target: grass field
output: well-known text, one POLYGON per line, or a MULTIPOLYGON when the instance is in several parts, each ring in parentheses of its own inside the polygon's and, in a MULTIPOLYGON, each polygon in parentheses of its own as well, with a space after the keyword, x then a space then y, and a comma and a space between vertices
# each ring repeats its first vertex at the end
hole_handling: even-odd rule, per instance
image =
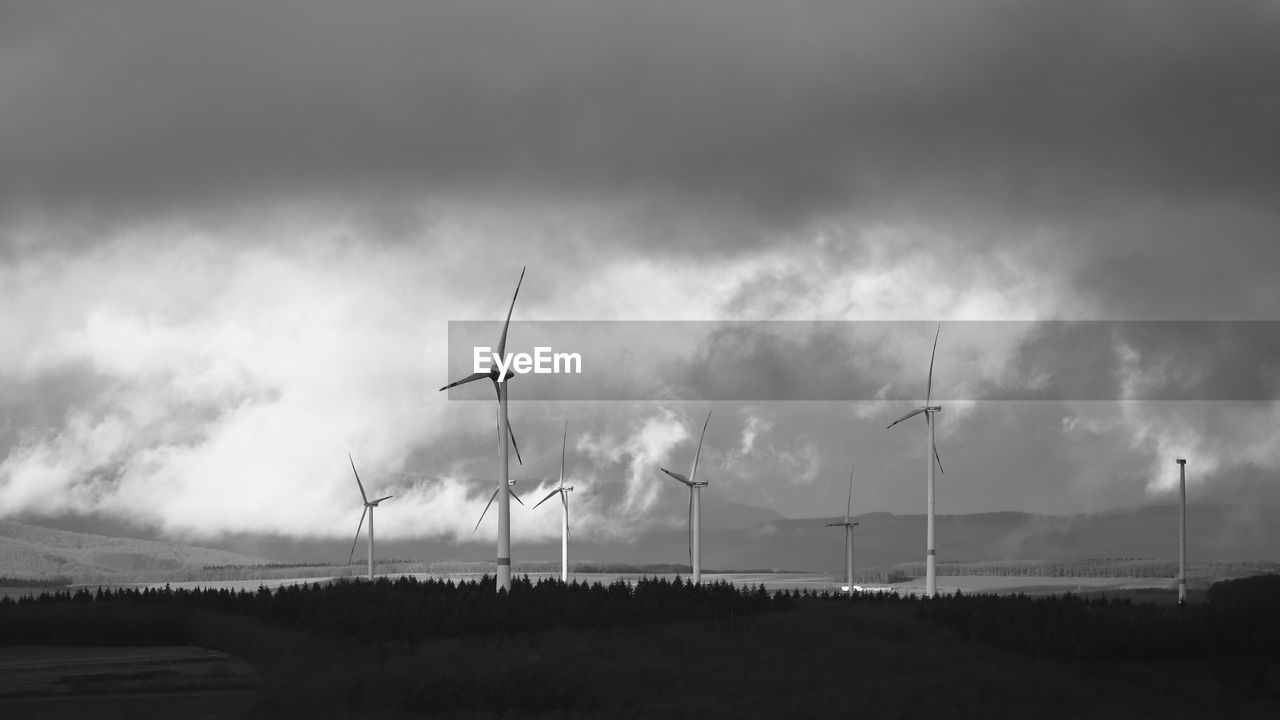
POLYGON ((248 663, 222 652, 189 646, 110 647, 40 646, 0 647, 0 716, 10 720, 22 718, 138 718, 147 716, 197 718, 234 717, 247 711, 256 701, 256 673, 248 663))

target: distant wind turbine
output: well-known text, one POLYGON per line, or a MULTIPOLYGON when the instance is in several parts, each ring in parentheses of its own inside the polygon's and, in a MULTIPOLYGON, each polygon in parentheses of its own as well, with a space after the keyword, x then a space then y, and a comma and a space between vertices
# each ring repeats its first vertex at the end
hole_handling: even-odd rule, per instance
MULTIPOLYGON (((499 501, 499 526, 497 543, 496 574, 496 590, 511 592, 511 583, 509 449, 505 439, 509 437, 521 464, 518 447, 510 427, 508 412, 508 381, 516 374, 509 370, 502 378, 497 367, 494 363, 487 373, 477 372, 440 388, 441 391, 486 378, 492 381, 499 404, 499 416, 500 480, 498 489, 499 501)), ((510 305, 497 348, 497 356, 504 360, 508 331, 512 313, 525 272, 523 269, 510 305)))
POLYGON ((364 507, 357 529, 349 558, 349 565, 354 556, 354 551, 366 514, 368 518, 368 576, 371 581, 374 577, 375 571, 374 522, 373 511, 381 502, 390 499, 392 495, 385 496, 372 501, 368 499, 355 467, 354 462, 349 452, 349 458, 355 478, 361 493, 364 507))
POLYGON ((1185 469, 1187 460, 1179 457, 1176 461, 1180 468, 1180 517, 1179 550, 1178 601, 1178 605, 1185 605, 1186 601, 1187 587, 1186 560, 1186 508, 1185 469))
POLYGON ((689 519, 689 553, 693 583, 699 583, 701 578, 700 514, 700 490, 709 483, 696 481, 696 474, 705 432, 711 415, 709 410, 702 432, 690 475, 686 477, 681 473, 673 471, 660 467, 661 471, 690 488, 689 519))
POLYGON ((827 527, 845 527, 845 560, 847 584, 846 591, 851 594, 853 593, 853 576, 854 564, 853 559, 854 545, 853 530, 859 523, 850 521, 852 487, 853 489, 853 468, 851 467, 849 490, 844 521, 836 523, 828 523, 827 527))
POLYGON ((935 440, 936 419, 931 416, 941 412, 942 408, 930 404, 933 366, 940 329, 939 324, 935 337, 930 363, 925 402, 923 407, 915 409, 890 424, 890 428, 916 415, 923 413, 928 427, 928 446, 927 450, 928 478, 927 500, 928 504, 927 523, 926 590, 926 596, 931 597, 936 596, 935 501, 935 482, 933 469, 936 460, 939 472, 943 471, 935 440))
POLYGON ((565 454, 567 442, 567 421, 566 419, 562 444, 562 459, 559 486, 536 504, 533 509, 535 509, 552 497, 558 494, 561 498, 563 508, 562 519, 562 581, 567 583, 569 570, 568 559, 569 516, 568 493, 575 489, 571 487, 565 487, 564 483, 565 475, 565 454))

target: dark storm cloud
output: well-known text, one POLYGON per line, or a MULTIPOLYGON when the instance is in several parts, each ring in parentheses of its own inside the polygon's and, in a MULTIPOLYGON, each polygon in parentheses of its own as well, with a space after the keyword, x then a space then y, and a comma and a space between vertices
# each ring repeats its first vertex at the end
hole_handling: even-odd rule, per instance
POLYGON ((1256 401, 1280 399, 1280 324, 1269 322, 1112 321, 1108 322, 1031 322, 999 381, 988 383, 980 394, 997 399, 1047 400, 1188 400, 1256 401))
POLYGON ((782 224, 820 212, 872 207, 880 214, 997 204, 1004 212, 1057 218, 1146 199, 1226 198, 1247 205, 1274 198, 1280 179, 1280 92, 1280 11, 1266 2, 1010 2, 750 2, 719 0, 671 3, 547 0, 531 2, 172 2, 121 0, 110 2, 7 4, 1 14, 0 195, 7 204, 51 210, 84 207, 129 212, 330 191, 352 196, 502 188, 623 197, 741 212, 782 224))

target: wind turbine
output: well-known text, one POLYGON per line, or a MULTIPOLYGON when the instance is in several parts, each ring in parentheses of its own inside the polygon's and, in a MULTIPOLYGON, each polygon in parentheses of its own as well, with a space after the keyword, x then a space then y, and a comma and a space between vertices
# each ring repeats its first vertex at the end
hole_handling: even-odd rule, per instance
POLYGON ((558 494, 561 496, 563 509, 562 518, 562 581, 567 583, 569 570, 568 559, 569 518, 568 495, 574 488, 564 486, 565 456, 565 450, 567 442, 567 419, 565 423, 564 435, 562 439, 562 459, 559 486, 536 504, 533 509, 535 509, 552 497, 558 494))
POLYGON ((828 523, 827 527, 845 527, 845 559, 847 583, 847 590, 848 594, 853 594, 853 571, 854 567, 853 558, 853 530, 859 523, 850 521, 852 486, 853 488, 853 468, 851 467, 849 490, 844 521, 836 523, 828 523))
POLYGON ((1187 594, 1186 556, 1186 501, 1185 478, 1185 468, 1187 460, 1179 457, 1176 461, 1180 468, 1180 521, 1179 544, 1179 572, 1177 584, 1178 588, 1178 605, 1185 605, 1187 594))
MULTIPOLYGON (((496 574, 496 590, 510 592, 511 588, 509 450, 505 439, 509 437, 517 455, 518 460, 522 463, 514 436, 510 428, 508 413, 508 381, 516 374, 509 370, 502 377, 495 363, 487 373, 477 372, 440 388, 441 391, 486 378, 492 381, 499 404, 500 483, 498 488, 499 502, 499 527, 497 543, 496 574)), ((509 325, 514 306, 525 273, 523 269, 510 305, 497 348, 497 356, 504 359, 509 325)))
POLYGON ((927 519, 926 594, 927 598, 936 596, 935 501, 935 493, 934 464, 936 460, 939 472, 942 472, 942 466, 935 442, 935 431, 937 419, 931 416, 941 412, 942 408, 930 404, 933 366, 940 329, 940 324, 935 335, 929 370, 925 404, 896 420, 887 427, 890 428, 918 414, 924 414, 928 428, 927 471, 928 484, 927 495, 928 508, 927 519))
POLYGON ((373 510, 383 501, 390 499, 392 495, 385 496, 372 501, 368 499, 355 467, 354 462, 349 452, 349 457, 355 478, 361 493, 364 507, 357 529, 349 558, 349 565, 354 556, 354 551, 366 514, 368 518, 368 576, 371 581, 375 576, 374 544, 374 529, 373 510))
POLYGON ((689 518, 689 551, 693 583, 699 583, 701 578, 700 514, 700 490, 709 483, 696 481, 696 473, 701 449, 707 426, 711 415, 710 410, 704 425, 690 475, 686 477, 681 473, 669 470, 660 467, 662 472, 689 487, 690 491, 689 518))

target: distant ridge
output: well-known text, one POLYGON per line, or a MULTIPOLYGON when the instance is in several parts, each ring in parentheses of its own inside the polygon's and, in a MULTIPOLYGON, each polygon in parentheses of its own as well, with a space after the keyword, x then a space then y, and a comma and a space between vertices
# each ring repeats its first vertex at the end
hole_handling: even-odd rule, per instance
MULTIPOLYGON (((1177 505, 1156 505, 1085 514, 1050 515, 1005 511, 937 516, 939 564, 1106 559, 1177 560, 1177 505)), ((264 565, 271 561, 253 555, 165 542, 118 538, 49 529, 0 521, 0 577, 48 578, 71 577, 77 582, 177 581, 209 577, 204 567, 264 565)), ((770 569, 836 573, 842 565, 843 549, 840 533, 824 526, 835 518, 770 518, 752 524, 704 528, 704 566, 727 571, 770 569)), ((1280 507, 1261 505, 1193 505, 1189 509, 1189 562, 1222 561, 1280 561, 1280 507)), ((886 567, 923 561, 925 516, 875 512, 855 516, 855 563, 858 568, 886 567)), ((682 527, 650 530, 637 537, 614 539, 573 536, 575 562, 599 565, 678 565, 687 562, 687 533, 682 527)), ((485 563, 493 547, 487 540, 459 545, 432 538, 389 541, 381 556, 430 563, 453 557, 485 563)), ((343 569, 350 539, 292 539, 287 546, 268 552, 275 561, 315 562, 343 569)), ((558 562, 559 542, 519 543, 516 559, 519 563, 558 562)), ((246 537, 241 547, 272 547, 264 538, 246 537)), ((283 573, 263 568, 264 576, 283 573)))
POLYGON ((208 565, 245 565, 266 563, 266 559, 226 551, 159 541, 111 537, 38 527, 9 521, 0 521, 0 576, 37 579, 67 577, 76 582, 109 581, 116 578, 131 579, 162 575, 166 578, 180 579, 183 571, 196 570, 208 565))
MULTIPOLYGON (((1177 559, 1178 505, 1155 505, 1086 514, 1046 515, 1011 511, 937 516, 938 562, 1061 560, 1096 558, 1177 559)), ((832 533, 824 524, 843 519, 832 517, 772 520, 743 531, 724 531, 711 535, 703 548, 707 564, 719 567, 787 567, 830 572, 840 567, 843 550, 838 533, 832 533)), ((1280 561, 1280 507, 1264 505, 1193 504, 1188 509, 1189 559, 1197 560, 1280 561)), ((891 565, 924 560, 925 515, 896 515, 878 512, 855 516, 855 562, 860 567, 891 565)))

